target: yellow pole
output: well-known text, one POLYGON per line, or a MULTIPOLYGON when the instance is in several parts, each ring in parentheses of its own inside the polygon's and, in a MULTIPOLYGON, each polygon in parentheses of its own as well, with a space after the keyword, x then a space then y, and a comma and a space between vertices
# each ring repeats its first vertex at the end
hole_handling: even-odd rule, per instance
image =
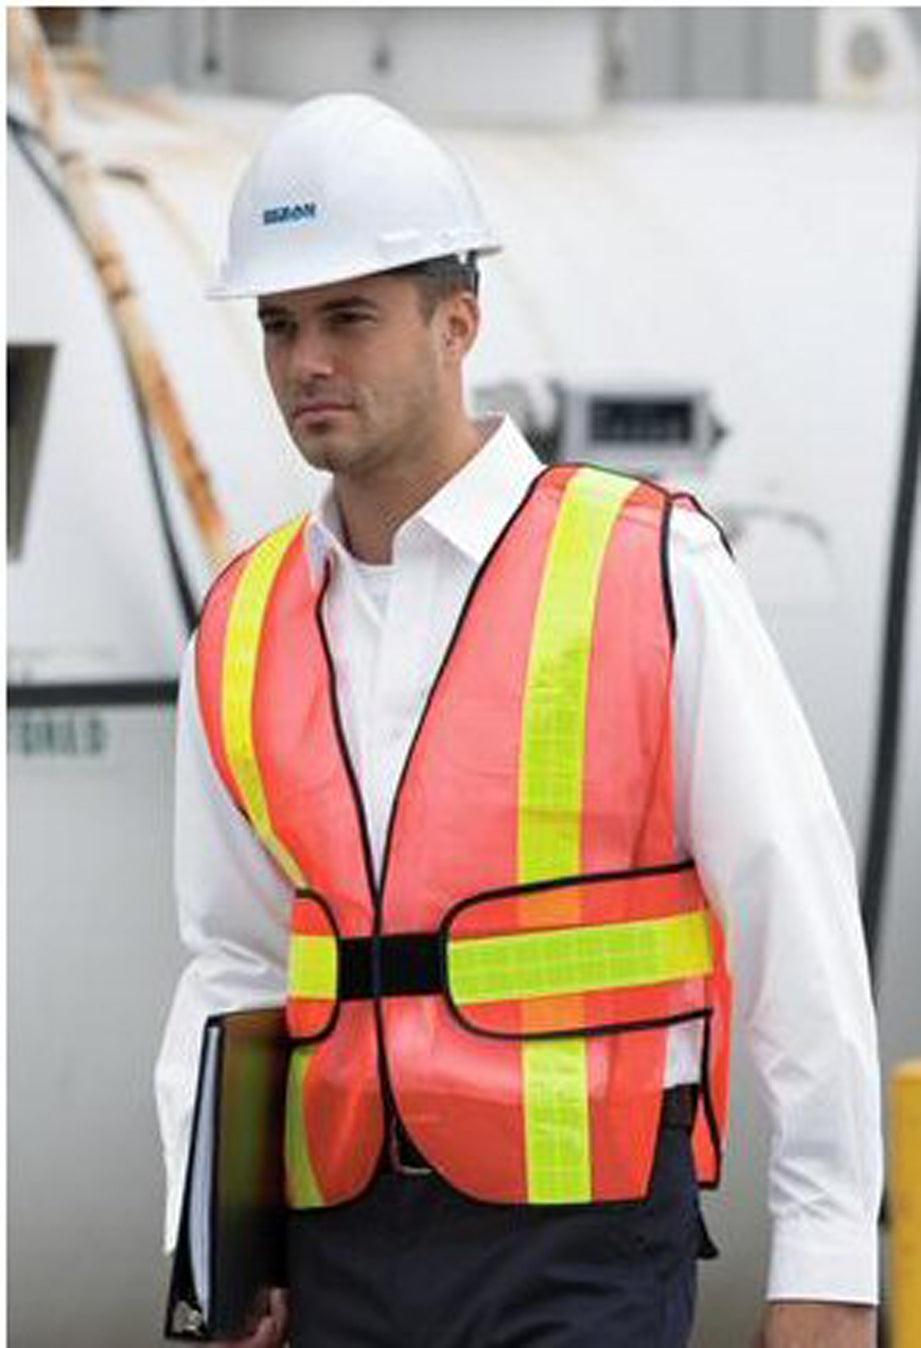
POLYGON ((893 1219, 892 1238, 892 1285, 894 1348, 917 1348, 921 1343, 921 1058, 900 1064, 893 1076, 891 1131, 891 1186, 893 1219))
POLYGON ((88 247, 124 343, 133 377, 146 411, 164 439, 174 469, 213 567, 218 570, 228 559, 230 551, 227 523, 211 486, 209 474, 196 447, 174 384, 161 358, 120 249, 99 207, 96 172, 89 158, 70 137, 66 96, 35 14, 28 9, 8 10, 8 30, 12 52, 24 74, 44 137, 60 168, 62 189, 79 232, 88 247))

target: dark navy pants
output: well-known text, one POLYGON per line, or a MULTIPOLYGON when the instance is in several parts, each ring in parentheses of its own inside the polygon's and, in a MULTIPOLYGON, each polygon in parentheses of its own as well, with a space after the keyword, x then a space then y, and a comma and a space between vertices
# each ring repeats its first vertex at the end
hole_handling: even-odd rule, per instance
POLYGON ((381 1175, 366 1195, 350 1205, 292 1216, 289 1226, 289 1268, 293 1348, 683 1348, 689 1339, 695 1302, 697 1258, 707 1244, 700 1217, 688 1133, 679 1129, 662 1129, 651 1196, 643 1203, 553 1208, 486 1205, 464 1198, 434 1176, 381 1175))

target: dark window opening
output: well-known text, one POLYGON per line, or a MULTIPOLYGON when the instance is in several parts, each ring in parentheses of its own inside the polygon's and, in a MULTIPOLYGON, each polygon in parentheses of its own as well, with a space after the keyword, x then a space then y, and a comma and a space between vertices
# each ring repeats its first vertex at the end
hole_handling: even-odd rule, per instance
POLYGON ((54 347, 49 345, 7 345, 7 555, 9 560, 18 560, 22 555, 29 506, 49 389, 54 347))
POLYGON ((693 401, 685 398, 611 398, 595 397, 589 405, 589 440, 594 443, 606 443, 629 446, 648 446, 684 448, 693 446, 695 434, 693 401))

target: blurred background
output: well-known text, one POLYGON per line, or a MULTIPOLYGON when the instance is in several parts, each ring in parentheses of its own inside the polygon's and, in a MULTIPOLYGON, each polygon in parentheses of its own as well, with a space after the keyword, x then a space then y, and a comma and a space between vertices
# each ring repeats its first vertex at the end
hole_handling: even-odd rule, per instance
MULTIPOLYGON (((512 411, 547 460, 594 460, 694 490, 723 522, 809 718, 856 845, 880 1014, 884 1070, 921 1051, 921 904, 921 574, 913 517, 918 471, 918 314, 921 10, 891 8, 60 8, 8 12, 7 182, 9 1183, 9 1342, 17 1348, 143 1348, 160 1342, 167 1266, 161 1252, 162 1176, 150 1077, 181 960, 171 883, 172 746, 177 669, 196 609, 223 556, 315 499, 318 482, 289 446, 263 379, 253 305, 203 299, 222 247, 229 200, 248 155, 287 105, 323 91, 363 90, 397 103, 457 152, 471 170, 507 250, 484 264, 484 332, 468 368, 471 406, 512 411)), ((697 1348, 732 1348, 749 1340, 762 1298, 769 1225, 764 1203, 765 1117, 740 1051, 731 1153, 724 1188, 706 1204, 721 1260, 703 1267, 697 1348)))

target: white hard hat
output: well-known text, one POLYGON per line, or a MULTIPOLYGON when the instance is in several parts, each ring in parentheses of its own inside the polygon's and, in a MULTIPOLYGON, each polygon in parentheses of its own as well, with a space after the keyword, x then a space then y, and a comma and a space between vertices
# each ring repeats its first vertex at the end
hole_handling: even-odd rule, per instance
POLYGON ((442 256, 493 253, 502 248, 484 216, 470 180, 461 165, 403 115, 370 96, 352 94, 320 96, 293 109, 277 125, 250 164, 238 188, 231 211, 228 254, 221 267, 219 283, 208 291, 211 298, 238 298, 317 286, 385 271, 442 256))

